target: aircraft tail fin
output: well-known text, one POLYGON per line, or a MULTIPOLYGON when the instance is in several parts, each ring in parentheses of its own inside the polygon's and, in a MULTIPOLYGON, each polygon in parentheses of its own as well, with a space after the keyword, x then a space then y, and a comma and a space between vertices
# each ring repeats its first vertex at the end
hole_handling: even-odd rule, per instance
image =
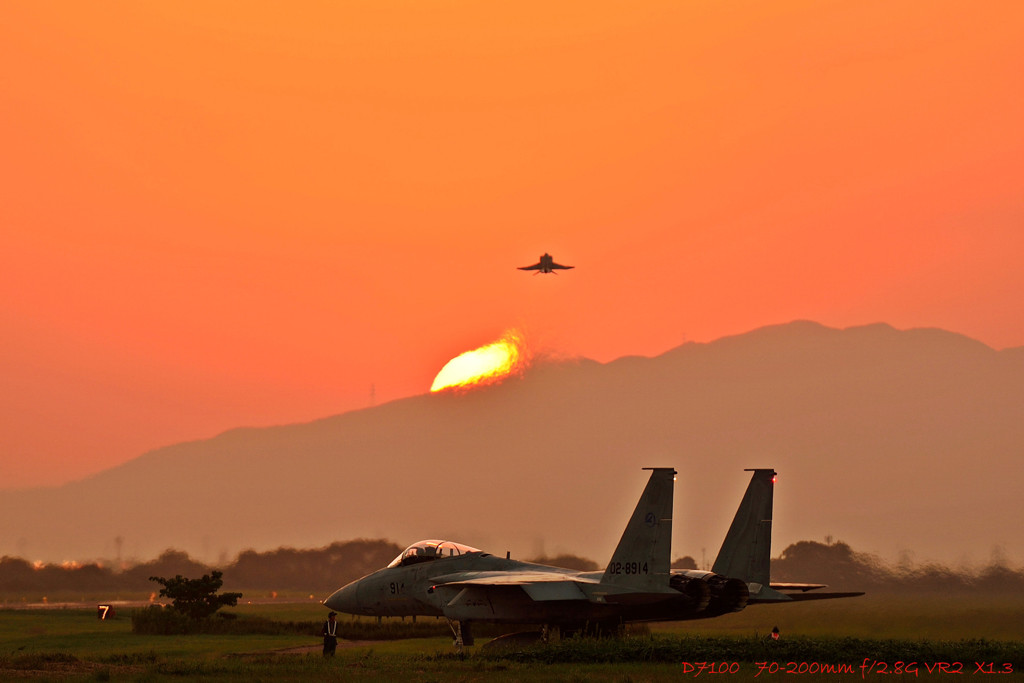
POLYGON ((670 563, 674 480, 676 472, 673 468, 644 468, 652 471, 650 478, 625 529, 601 582, 634 587, 668 587, 670 572, 670 563))
POLYGON ((773 495, 776 472, 771 468, 747 470, 754 472, 712 569, 714 573, 733 578, 738 578, 748 583, 766 587, 770 587, 770 556, 773 495))

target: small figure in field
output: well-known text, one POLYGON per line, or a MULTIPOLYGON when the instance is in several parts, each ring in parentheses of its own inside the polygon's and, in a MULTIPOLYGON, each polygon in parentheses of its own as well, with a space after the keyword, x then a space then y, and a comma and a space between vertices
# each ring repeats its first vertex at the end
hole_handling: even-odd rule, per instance
POLYGON ((337 623, 336 619, 337 613, 333 611, 329 613, 328 618, 325 622, 322 629, 323 641, 323 657, 334 657, 337 646, 337 623))

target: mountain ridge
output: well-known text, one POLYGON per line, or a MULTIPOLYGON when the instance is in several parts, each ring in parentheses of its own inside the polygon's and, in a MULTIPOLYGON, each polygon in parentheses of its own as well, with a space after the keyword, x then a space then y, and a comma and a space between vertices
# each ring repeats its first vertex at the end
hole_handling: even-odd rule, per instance
POLYGON ((1013 557, 1021 554, 1021 533, 998 521, 1024 517, 1024 508, 1011 485, 1024 435, 1024 354, 998 351, 965 336, 933 328, 900 331, 884 323, 839 329, 797 320, 706 343, 686 343, 653 357, 627 356, 601 364, 587 359, 541 360, 522 376, 475 390, 420 395, 299 424, 235 428, 211 438, 156 448, 126 463, 60 487, 7 491, 0 502, 0 552, 48 560, 113 557, 116 536, 134 556, 153 556, 172 546, 206 559, 248 548, 319 546, 344 538, 375 537, 410 543, 425 537, 445 536, 497 552, 514 548, 516 556, 576 551, 601 560, 612 548, 643 484, 640 466, 671 465, 678 470, 674 553, 699 556, 701 547, 713 556, 746 483, 743 467, 773 466, 781 473, 775 514, 776 549, 794 541, 831 535, 887 557, 906 550, 947 561, 983 557, 999 546, 1013 557), (85 522, 76 532, 64 529, 71 519, 85 522))

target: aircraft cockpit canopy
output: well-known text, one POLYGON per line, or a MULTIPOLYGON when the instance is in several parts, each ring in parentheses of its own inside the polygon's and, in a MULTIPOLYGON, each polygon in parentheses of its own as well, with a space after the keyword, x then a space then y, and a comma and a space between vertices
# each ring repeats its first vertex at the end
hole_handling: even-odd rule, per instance
POLYGON ((460 543, 438 540, 424 540, 411 545, 396 557, 387 567, 407 566, 412 564, 471 553, 483 552, 478 549, 460 543))

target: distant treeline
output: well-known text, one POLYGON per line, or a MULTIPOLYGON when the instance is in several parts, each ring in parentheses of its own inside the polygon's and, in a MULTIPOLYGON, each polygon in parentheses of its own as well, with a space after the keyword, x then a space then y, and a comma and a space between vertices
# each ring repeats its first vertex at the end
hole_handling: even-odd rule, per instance
POLYGON ((305 550, 282 548, 266 552, 244 551, 230 564, 214 568, 191 558, 185 552, 169 549, 154 560, 122 568, 101 562, 85 564, 72 563, 39 565, 9 556, 0 557, 0 598, 10 600, 25 598, 34 601, 46 595, 67 594, 71 600, 75 594, 151 593, 160 588, 148 578, 152 576, 171 577, 179 574, 194 579, 216 568, 224 572, 224 591, 258 591, 260 595, 274 591, 307 592, 321 598, 342 585, 384 566, 400 553, 402 548, 389 541, 359 539, 335 543, 322 548, 305 550))
MULTIPOLYGON (((834 589, 876 591, 1024 592, 1024 570, 1015 570, 998 561, 979 571, 955 570, 939 564, 893 567, 872 556, 854 551, 846 544, 802 541, 788 547, 772 563, 772 580, 825 583, 834 589)), ((224 589, 263 596, 274 592, 309 593, 320 599, 342 585, 382 567, 399 554, 403 548, 386 540, 357 539, 314 549, 281 548, 267 552, 243 551, 232 563, 218 567, 224 574, 224 589)), ((160 588, 148 579, 152 576, 172 577, 179 574, 197 578, 215 568, 194 560, 182 551, 168 550, 154 560, 121 568, 101 563, 33 564, 17 557, 0 557, 0 599, 37 601, 43 596, 88 596, 151 593, 160 588)), ((581 570, 600 569, 595 561, 573 555, 533 558, 529 561, 581 570)), ((693 558, 685 557, 672 562, 675 568, 695 568, 693 558)))
POLYGON ((955 569, 936 563, 915 564, 907 563, 896 568, 869 554, 856 552, 847 544, 840 542, 826 544, 810 541, 801 541, 787 547, 771 564, 771 577, 776 581, 827 583, 832 589, 883 592, 920 592, 945 591, 961 593, 976 592, 983 593, 1024 592, 1024 568, 1013 570, 1002 560, 997 559, 980 570, 955 569))

